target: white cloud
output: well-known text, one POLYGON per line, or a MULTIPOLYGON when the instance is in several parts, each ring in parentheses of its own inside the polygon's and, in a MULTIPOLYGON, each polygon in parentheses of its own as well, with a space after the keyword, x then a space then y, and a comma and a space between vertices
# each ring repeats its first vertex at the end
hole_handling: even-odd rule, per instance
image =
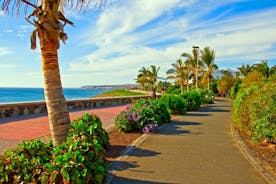
POLYGON ((0 56, 9 55, 7 54, 12 54, 13 52, 13 51, 7 48, 1 47, 0 48, 0 56))
MULTIPOLYGON (((161 67, 160 75, 165 75, 165 71, 170 68, 171 64, 177 60, 183 52, 191 52, 193 45, 198 45, 202 48, 208 46, 215 50, 217 58, 216 62, 223 67, 223 63, 230 62, 240 63, 247 61, 276 58, 275 48, 276 42, 276 9, 274 8, 261 11, 253 11, 232 16, 233 9, 229 8, 207 20, 205 16, 227 3, 235 2, 244 0, 212 1, 208 1, 204 3, 193 0, 187 1, 173 0, 169 1, 165 0, 154 0, 150 1, 142 0, 140 1, 118 1, 114 5, 109 7, 100 16, 93 28, 88 29, 84 36, 85 40, 84 43, 88 45, 93 45, 100 48, 81 58, 75 59, 69 64, 71 72, 85 72, 86 77, 90 76, 98 81, 105 79, 105 81, 133 81, 142 66, 149 66, 153 64, 161 67), (175 10, 182 10, 181 15, 174 16, 175 10), (168 43, 160 46, 160 43, 168 43), (211 2, 213 6, 209 6, 211 2)), ((86 78, 79 77, 88 82, 86 78)))
POLYGON ((14 31, 11 29, 4 29, 3 32, 6 33, 12 33, 14 31))
POLYGON ((2 10, 0 10, 0 16, 3 16, 4 15, 4 11, 2 10))
POLYGON ((18 66, 19 65, 9 64, 2 64, 1 62, 0 67, 2 69, 8 69, 17 68, 18 66))

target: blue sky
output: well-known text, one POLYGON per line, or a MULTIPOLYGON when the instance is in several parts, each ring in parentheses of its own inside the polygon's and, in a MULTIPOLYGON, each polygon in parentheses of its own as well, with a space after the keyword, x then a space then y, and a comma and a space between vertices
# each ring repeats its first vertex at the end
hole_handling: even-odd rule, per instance
MULTIPOLYGON (((193 44, 201 48, 209 46, 216 51, 216 63, 220 69, 230 68, 234 69, 243 64, 251 64, 267 59, 270 66, 276 65, 276 0, 207 0, 203 1, 197 0, 110 0, 103 9, 89 9, 85 14, 67 13, 66 16, 75 23, 76 27, 65 26, 65 31, 69 37, 65 45, 61 44, 59 51, 59 60, 63 87, 79 87, 83 85, 101 85, 134 83, 139 69, 144 66, 156 65, 161 67, 160 76, 164 77, 171 64, 177 60, 183 52, 191 53, 193 44)), ((0 87, 43 87, 41 67, 40 49, 34 51, 30 49, 30 33, 34 28, 26 22, 23 14, 19 17, 7 15, 0 11, 0 87)))

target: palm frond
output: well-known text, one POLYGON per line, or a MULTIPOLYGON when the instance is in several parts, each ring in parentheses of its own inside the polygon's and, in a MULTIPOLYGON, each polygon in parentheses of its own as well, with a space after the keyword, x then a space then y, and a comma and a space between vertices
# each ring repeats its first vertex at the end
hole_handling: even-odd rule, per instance
MULTIPOLYGON (((37 7, 41 5, 43 1, 48 1, 46 0, 0 0, 2 1, 0 7, 1 5, 1 10, 5 11, 4 12, 9 14, 10 13, 14 14, 15 13, 18 15, 23 12, 26 14, 28 7, 32 6, 33 5, 37 7)), ((62 9, 67 8, 73 11, 84 11, 88 9, 93 2, 96 8, 104 7, 106 4, 108 0, 55 0, 57 4, 58 2, 59 4, 59 8, 62 9)))

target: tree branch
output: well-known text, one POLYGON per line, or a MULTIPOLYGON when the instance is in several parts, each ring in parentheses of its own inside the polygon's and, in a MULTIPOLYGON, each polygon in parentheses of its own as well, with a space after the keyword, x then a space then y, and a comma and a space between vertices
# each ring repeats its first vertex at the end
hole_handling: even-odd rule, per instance
POLYGON ((36 9, 39 9, 37 6, 31 3, 26 0, 20 0, 23 2, 30 6, 31 6, 36 9))

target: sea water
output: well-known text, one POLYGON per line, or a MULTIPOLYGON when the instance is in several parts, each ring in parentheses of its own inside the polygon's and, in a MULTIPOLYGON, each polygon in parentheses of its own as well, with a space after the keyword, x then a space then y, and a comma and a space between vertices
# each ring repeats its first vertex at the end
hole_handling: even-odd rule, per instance
MULTIPOLYGON (((0 102, 1 104, 5 103, 22 102, 39 101, 43 101, 45 100, 44 96, 44 92, 43 88, 8 88, 0 87, 0 102)), ((64 94, 66 99, 78 99, 89 98, 93 96, 95 96, 106 91, 108 91, 108 89, 94 89, 74 88, 64 88, 64 94)))

